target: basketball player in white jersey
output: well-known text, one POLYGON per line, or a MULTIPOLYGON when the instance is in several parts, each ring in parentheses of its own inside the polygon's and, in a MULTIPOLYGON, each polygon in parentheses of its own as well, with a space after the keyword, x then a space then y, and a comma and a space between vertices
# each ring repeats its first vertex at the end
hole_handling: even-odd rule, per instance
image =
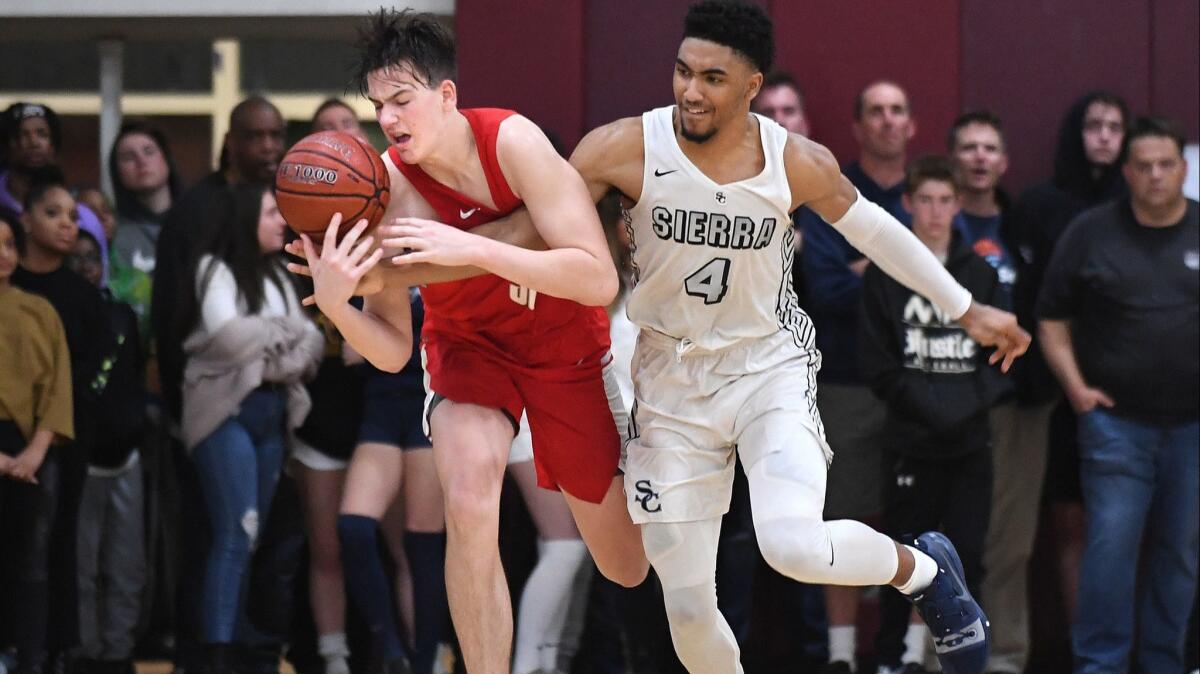
MULTIPOLYGON (((860 197, 827 149, 748 111, 774 55, 771 20, 756 6, 709 0, 689 9, 673 77, 676 105, 603 126, 584 137, 571 159, 596 199, 617 188, 631 205, 626 216, 637 274, 627 313, 642 330, 632 366, 636 398, 624 480, 630 513, 640 525, 647 554, 662 581, 675 649, 692 674, 741 673, 737 644, 716 606, 715 565, 720 519, 728 506, 736 448, 749 478, 756 532, 764 558, 778 571, 804 583, 850 585, 890 584, 911 597, 928 623, 945 673, 980 673, 987 658, 987 619, 966 589, 958 557, 948 539, 935 532, 922 535, 913 547, 900 545, 858 522, 822 520, 826 472, 830 456, 815 403, 815 376, 820 364, 810 321, 798 307, 790 282, 793 234, 788 215, 802 204, 818 213, 883 270, 932 301, 982 345, 997 347, 991 361, 1005 369, 1028 348, 1029 338, 1011 314, 975 302, 916 238, 882 209, 860 197)), ((477 235, 426 220, 403 219, 382 229, 384 246, 411 249, 396 264, 478 265, 477 235)))

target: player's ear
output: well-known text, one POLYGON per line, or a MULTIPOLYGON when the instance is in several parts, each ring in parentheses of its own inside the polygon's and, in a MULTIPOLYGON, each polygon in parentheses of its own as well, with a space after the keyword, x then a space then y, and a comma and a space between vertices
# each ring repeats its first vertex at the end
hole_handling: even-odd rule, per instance
POLYGON ((748 80, 746 95, 747 100, 750 101, 754 99, 760 91, 764 78, 763 74, 759 71, 756 71, 748 80))
POLYGON ((443 80, 439 88, 439 93, 441 97, 443 107, 448 111, 453 110, 457 108, 457 87, 453 80, 448 79, 443 80))

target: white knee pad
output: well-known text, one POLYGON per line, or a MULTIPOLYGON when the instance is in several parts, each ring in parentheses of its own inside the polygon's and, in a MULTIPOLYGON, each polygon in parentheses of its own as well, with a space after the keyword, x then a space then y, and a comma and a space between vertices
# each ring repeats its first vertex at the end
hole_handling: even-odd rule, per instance
POLYGON ((809 582, 813 578, 820 576, 836 559, 827 524, 819 519, 789 517, 761 521, 756 528, 756 534, 763 559, 773 568, 788 576, 809 582))

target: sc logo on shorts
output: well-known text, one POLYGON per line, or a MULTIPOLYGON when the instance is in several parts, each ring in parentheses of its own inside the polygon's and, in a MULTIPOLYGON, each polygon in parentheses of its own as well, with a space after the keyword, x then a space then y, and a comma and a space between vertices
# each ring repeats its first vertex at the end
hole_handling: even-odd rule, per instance
POLYGON ((645 511, 649 513, 661 512, 662 508, 659 500, 660 494, 653 490, 649 480, 640 480, 636 482, 635 487, 639 494, 633 498, 638 502, 645 511))

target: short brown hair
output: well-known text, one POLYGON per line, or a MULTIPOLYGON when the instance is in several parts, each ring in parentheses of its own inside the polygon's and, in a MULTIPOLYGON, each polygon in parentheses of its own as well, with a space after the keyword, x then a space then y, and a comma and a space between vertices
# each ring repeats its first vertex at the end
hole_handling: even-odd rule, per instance
POLYGON ((959 193, 960 189, 955 177, 953 167, 949 160, 939 155, 927 155, 914 160, 906 170, 905 193, 911 196, 926 182, 931 181, 945 182, 951 185, 955 193, 959 193))

